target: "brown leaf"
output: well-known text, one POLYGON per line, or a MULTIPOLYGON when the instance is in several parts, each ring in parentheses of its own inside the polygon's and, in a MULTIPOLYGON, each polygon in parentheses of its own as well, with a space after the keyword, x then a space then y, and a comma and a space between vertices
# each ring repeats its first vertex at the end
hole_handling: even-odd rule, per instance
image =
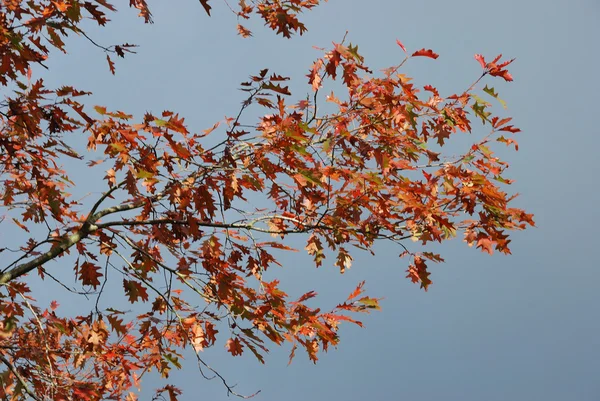
POLYGON ((210 13, 211 7, 208 3, 209 0, 199 0, 201 4, 204 8, 207 14, 210 16, 210 13))

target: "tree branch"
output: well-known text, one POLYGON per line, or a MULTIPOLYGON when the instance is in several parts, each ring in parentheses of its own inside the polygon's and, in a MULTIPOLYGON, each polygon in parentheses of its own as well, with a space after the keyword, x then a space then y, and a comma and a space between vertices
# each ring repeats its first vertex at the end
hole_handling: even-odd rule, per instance
MULTIPOLYGON (((80 229, 76 232, 66 237, 48 251, 28 262, 16 266, 12 269, 0 275, 0 285, 8 283, 14 279, 26 274, 47 262, 59 256, 64 252, 100 228, 94 223, 104 216, 120 212, 132 210, 143 206, 146 201, 154 202, 163 198, 164 196, 163 192, 159 194, 140 200, 107 208, 93 214, 90 214, 80 229)), ((113 192, 119 187, 117 186, 103 194, 93 207, 92 212, 98 208, 101 203, 113 192)))
POLYGON ((41 401, 43 400, 39 397, 30 389, 25 380, 19 373, 14 365, 7 359, 2 355, 0 355, 0 359, 9 369, 17 379, 27 394, 35 400, 37 401, 41 401))
POLYGON ((32 270, 55 258, 88 236, 90 232, 95 231, 95 226, 87 224, 85 224, 80 230, 60 241, 58 245, 34 259, 26 263, 21 264, 6 272, 0 275, 0 285, 6 284, 14 279, 26 274, 32 270))

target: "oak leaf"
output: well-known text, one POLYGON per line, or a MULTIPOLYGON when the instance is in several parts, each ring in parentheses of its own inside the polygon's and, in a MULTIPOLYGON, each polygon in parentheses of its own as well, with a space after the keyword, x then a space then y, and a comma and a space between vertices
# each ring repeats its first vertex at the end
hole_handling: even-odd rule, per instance
POLYGON ((419 57, 419 56, 431 58, 436 59, 440 56, 432 51, 434 50, 422 48, 424 49, 422 49, 417 51, 412 54, 411 57, 419 57))

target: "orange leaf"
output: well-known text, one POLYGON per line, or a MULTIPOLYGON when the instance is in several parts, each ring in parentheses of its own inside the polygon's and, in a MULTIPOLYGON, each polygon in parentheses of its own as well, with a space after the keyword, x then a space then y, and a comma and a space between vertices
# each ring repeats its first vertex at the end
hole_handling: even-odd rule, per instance
POLYGON ((252 32, 251 31, 240 24, 237 25, 238 34, 245 38, 252 36, 252 32))
POLYGON ((350 301, 355 298, 357 297, 364 292, 363 287, 365 283, 365 281, 361 281, 356 288, 349 296, 346 301, 350 301))
POLYGON ((492 241, 488 238, 480 238, 477 242, 477 248, 481 248, 482 250, 483 251, 489 253, 490 255, 493 254, 493 241, 492 241))

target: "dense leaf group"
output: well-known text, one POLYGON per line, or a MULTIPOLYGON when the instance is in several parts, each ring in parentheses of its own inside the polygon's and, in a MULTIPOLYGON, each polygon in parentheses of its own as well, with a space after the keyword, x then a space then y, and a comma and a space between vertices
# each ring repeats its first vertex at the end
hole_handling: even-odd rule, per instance
MULTIPOLYGON (((409 54, 402 42, 397 43, 407 56, 397 65, 375 74, 353 44, 336 43, 311 65, 308 77, 310 95, 293 101, 286 78, 264 69, 240 85, 247 95, 239 112, 204 131, 192 132, 176 112, 148 113, 140 118, 102 106, 91 107, 83 101, 91 94, 67 86, 52 90, 32 74, 32 67, 45 66, 52 49, 65 51, 67 34, 82 35, 106 53, 110 71, 115 74, 114 56, 123 57, 135 49, 131 43, 102 47, 82 30, 81 23, 85 17, 104 27, 115 8, 105 0, 3 0, 0 4, 0 82, 8 93, 0 106, 0 204, 4 208, 0 220, 4 231, 21 229, 32 237, 17 249, 1 248, 0 299, 0 397, 64 400, 136 399, 135 390, 144 374, 155 369, 165 378, 190 349, 203 373, 212 370, 201 356, 203 349, 219 343, 235 356, 250 352, 262 363, 269 344, 291 343, 290 362, 299 346, 307 351, 309 358, 316 362, 318 352, 338 343, 338 326, 343 320, 361 325, 352 315, 379 308, 378 299, 363 294, 363 283, 342 303, 329 312, 307 305, 317 295, 312 290, 295 300, 288 297, 277 281, 264 278, 279 251, 294 251, 287 238, 300 233, 317 268, 330 260, 342 273, 351 266, 355 250, 371 251, 377 240, 398 244, 401 255, 410 259, 406 276, 426 290, 431 283, 427 262, 443 262, 441 255, 413 250, 408 239, 425 245, 463 235, 466 242, 491 254, 495 250, 510 254, 508 232, 534 224, 531 215, 509 205, 513 197, 501 188, 512 182, 503 175, 508 166, 490 148, 494 141, 518 147, 512 135, 520 130, 490 111, 491 105, 478 95, 480 81, 488 75, 513 80, 500 56, 487 63, 481 55, 474 56, 483 69, 480 77, 467 90, 443 98, 434 86, 417 87, 400 70, 413 57, 439 58, 432 50, 422 49, 409 54), (109 270, 119 273, 124 297, 135 306, 135 314, 118 302, 101 301, 85 316, 61 316, 58 302, 46 307, 38 306, 27 283, 28 273, 50 280, 57 262, 72 263, 75 281, 84 293, 101 298, 109 270), (77 161, 103 171, 102 193, 91 201, 75 199, 68 192, 74 185, 67 167, 77 161), (473 145, 461 155, 448 157, 441 152, 454 135, 473 132, 473 115, 489 130, 483 138, 474 133, 473 145), (244 111, 251 107, 263 108, 267 113, 256 122, 246 122, 244 111), (69 144, 75 134, 88 137, 85 153, 69 144), (332 80, 339 80, 345 89, 340 93, 321 94, 332 80)), ((269 28, 288 38, 307 29, 298 19, 301 12, 318 6, 319 0, 241 0, 235 13, 243 20, 256 13, 269 28)), ((146 22, 153 20, 145 0, 129 0, 146 22)), ((182 391, 168 384, 156 391, 174 401, 182 391)), ((503 103, 495 89, 486 86, 481 91, 503 103)), ((209 0, 199 0, 208 15, 211 9, 209 0)), ((237 25, 241 36, 252 35, 246 27, 237 25)))

